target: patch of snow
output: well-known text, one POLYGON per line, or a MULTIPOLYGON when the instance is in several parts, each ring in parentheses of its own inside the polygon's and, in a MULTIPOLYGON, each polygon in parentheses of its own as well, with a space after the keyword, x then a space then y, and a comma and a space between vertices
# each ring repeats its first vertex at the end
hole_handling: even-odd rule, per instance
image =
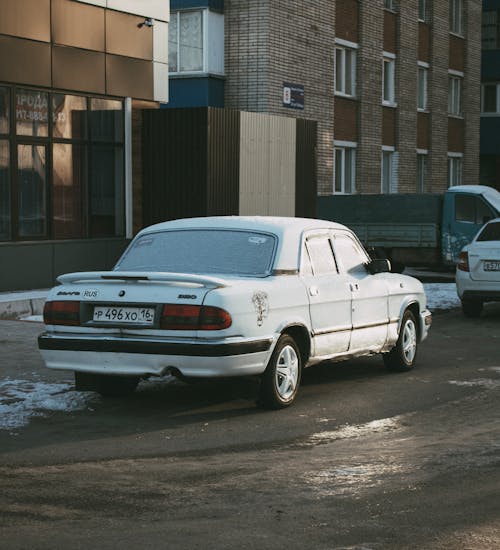
POLYGON ((65 412, 84 410, 88 408, 89 404, 97 399, 96 393, 71 391, 73 385, 65 383, 55 383, 35 382, 27 380, 15 380, 7 379, 0 382, 0 429, 10 430, 27 425, 32 417, 46 416, 49 411, 67 411, 65 412))
POLYGON ((22 321, 36 322, 43 323, 43 315, 28 315, 30 316, 25 316, 20 318, 21 322, 22 321))
POLYGON ((458 297, 455 283, 424 283, 424 288, 426 293, 428 306, 429 310, 445 310, 460 307, 460 300, 458 297))
POLYGON ((500 388, 500 380, 497 380, 481 378, 482 379, 477 379, 466 381, 460 381, 452 380, 448 382, 454 385, 466 387, 482 387, 488 389, 495 389, 500 388))
POLYGON ((341 439, 347 439, 360 437, 377 433, 382 433, 398 429, 400 425, 398 416, 392 418, 388 418, 376 420, 364 424, 352 425, 347 424, 334 431, 323 431, 311 435, 308 442, 317 443, 326 443, 341 439))

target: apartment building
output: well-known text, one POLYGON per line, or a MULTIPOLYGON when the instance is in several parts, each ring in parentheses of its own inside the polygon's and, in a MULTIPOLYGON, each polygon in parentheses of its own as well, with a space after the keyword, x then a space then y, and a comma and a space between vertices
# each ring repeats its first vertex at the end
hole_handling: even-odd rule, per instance
POLYGON ((299 2, 280 0, 171 0, 172 19, 177 25, 169 37, 170 107, 215 106, 318 121, 317 150, 318 190, 319 194, 443 192, 449 185, 479 182, 480 66, 481 0, 315 0, 299 2))
POLYGON ((1 0, 0 5, 0 266, 0 291, 52 286, 55 276, 63 272, 110 267, 142 220, 134 210, 140 202, 133 199, 140 195, 140 109, 157 106, 168 98, 168 0, 1 0))
POLYGON ((482 184, 492 186, 500 191, 500 59, 500 0, 483 0, 482 43, 481 68, 481 119, 480 130, 481 134, 480 145, 480 180, 482 184))

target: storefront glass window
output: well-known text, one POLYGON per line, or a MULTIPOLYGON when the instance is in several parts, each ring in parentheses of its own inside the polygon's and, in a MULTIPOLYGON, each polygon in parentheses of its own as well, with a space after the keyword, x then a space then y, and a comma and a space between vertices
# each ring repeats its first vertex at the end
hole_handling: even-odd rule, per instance
POLYGON ((77 144, 54 143, 53 147, 52 206, 53 225, 52 229, 54 238, 75 238, 80 237, 84 234, 83 221, 82 189, 85 179, 85 170, 86 160, 84 147, 77 144))
POLYGON ((71 139, 82 139, 86 137, 86 120, 87 100, 85 97, 62 94, 52 94, 52 119, 53 123, 52 134, 54 138, 71 139))
POLYGON ((42 237, 46 235, 46 146, 42 145, 18 145, 17 165, 18 179, 18 232, 21 237, 42 237))
POLYGON ((93 98, 91 101, 90 124, 91 134, 91 139, 97 141, 122 142, 124 134, 123 115, 123 106, 122 101, 93 98))
POLYGON ((9 89, 2 87, 0 87, 0 134, 7 134, 9 131, 9 89))
POLYGON ((38 137, 44 137, 48 136, 48 94, 40 91, 22 89, 18 89, 16 95, 16 132, 18 135, 38 137))
POLYGON ((89 232, 91 237, 122 235, 124 231, 124 166, 123 147, 119 147, 103 145, 93 147, 91 151, 89 186, 89 232))
POLYGON ((0 140, 0 240, 5 240, 10 238, 10 185, 9 154, 9 142, 6 140, 0 140))

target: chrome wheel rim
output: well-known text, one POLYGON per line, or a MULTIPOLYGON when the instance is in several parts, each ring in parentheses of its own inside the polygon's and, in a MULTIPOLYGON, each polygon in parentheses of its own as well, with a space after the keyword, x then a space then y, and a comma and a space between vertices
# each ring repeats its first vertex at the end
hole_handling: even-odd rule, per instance
POLYGON ((276 385, 277 391, 281 399, 285 401, 290 399, 296 391, 299 374, 299 362, 297 354, 294 348, 287 344, 281 351, 277 359, 276 374, 276 385))
POLYGON ((403 333, 402 346, 404 357, 407 363, 410 364, 412 363, 415 357, 417 348, 417 335, 415 323, 410 319, 408 319, 405 324, 403 329, 403 333))

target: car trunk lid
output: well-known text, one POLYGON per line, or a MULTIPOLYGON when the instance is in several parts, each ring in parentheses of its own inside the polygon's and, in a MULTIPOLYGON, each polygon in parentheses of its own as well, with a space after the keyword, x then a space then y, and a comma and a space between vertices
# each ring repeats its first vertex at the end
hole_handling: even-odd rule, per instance
POLYGON ((494 282, 500 282, 500 246, 493 246, 493 242, 476 242, 473 248, 470 249, 468 254, 469 258, 470 274, 472 280, 494 282))

